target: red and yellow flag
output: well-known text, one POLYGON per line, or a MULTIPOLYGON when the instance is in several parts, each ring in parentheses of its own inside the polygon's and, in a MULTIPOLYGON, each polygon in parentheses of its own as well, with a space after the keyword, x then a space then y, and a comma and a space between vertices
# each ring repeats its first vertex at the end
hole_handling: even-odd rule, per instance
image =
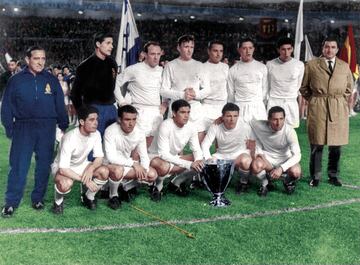
POLYGON ((343 46, 341 49, 339 58, 343 60, 348 63, 355 79, 356 80, 358 79, 359 75, 359 67, 357 63, 356 52, 355 42, 352 25, 348 25, 348 34, 346 38, 343 46))

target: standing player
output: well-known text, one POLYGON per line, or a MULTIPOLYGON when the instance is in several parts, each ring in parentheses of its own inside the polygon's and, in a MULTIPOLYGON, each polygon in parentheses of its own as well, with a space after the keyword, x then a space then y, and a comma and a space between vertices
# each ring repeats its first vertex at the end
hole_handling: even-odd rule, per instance
POLYGON ((102 166, 103 158, 102 143, 100 134, 97 130, 98 122, 98 111, 95 107, 89 106, 83 106, 78 109, 79 126, 68 132, 63 136, 60 144, 58 153, 52 165, 52 170, 55 177, 55 199, 52 211, 56 214, 62 214, 64 206, 64 195, 70 192, 74 181, 80 181, 88 190, 81 195, 82 202, 84 206, 91 210, 95 210, 96 206, 95 193, 108 181, 108 169, 104 166, 102 166), (93 151, 94 162, 90 162, 87 158, 90 151, 93 151))
POLYGON ((207 72, 209 77, 210 85, 209 93, 203 95, 202 106, 204 117, 203 121, 206 132, 214 121, 214 120, 221 116, 223 108, 227 101, 227 88, 226 88, 229 69, 229 66, 221 61, 223 57, 224 47, 223 43, 217 40, 209 42, 208 48, 208 61, 203 64, 205 72, 207 72))
POLYGON ((228 86, 228 101, 237 104, 240 108, 239 113, 239 117, 246 122, 256 119, 259 120, 266 119, 266 110, 264 102, 267 100, 268 93, 267 72, 266 66, 252 57, 255 50, 254 41, 249 38, 240 40, 238 51, 240 55, 240 61, 231 67, 229 71, 228 86))
POLYGON ((137 120, 137 125, 140 130, 144 132, 147 138, 147 146, 150 146, 155 132, 163 119, 162 115, 164 111, 160 111, 164 108, 160 103, 160 92, 162 71, 163 69, 159 65, 159 63, 162 51, 159 43, 155 42, 147 42, 144 47, 144 51, 145 61, 127 67, 120 75, 116 82, 115 94, 117 101, 120 106, 121 106, 127 103, 122 95, 121 91, 126 90, 130 93, 131 99, 131 104, 136 108, 138 113, 137 120))
POLYGON ((180 196, 186 196, 188 193, 185 181, 190 181, 195 172, 199 172, 203 169, 202 152, 199 144, 197 132, 193 124, 189 121, 191 105, 187 101, 179 99, 173 102, 171 106, 172 110, 172 117, 162 122, 159 128, 158 134, 150 147, 149 152, 153 158, 150 165, 158 172, 157 190, 162 191, 163 183, 164 178, 174 174, 180 174, 175 176, 169 184, 168 189, 172 192, 180 196), (185 155, 181 155, 184 148, 188 143, 193 153, 194 154, 185 155))
MULTIPOLYGON (((205 129, 203 125, 203 113, 201 104, 199 100, 202 98, 201 88, 205 91, 209 91, 209 81, 207 76, 204 71, 202 63, 193 59, 194 46, 195 42, 194 37, 190 35, 183 35, 178 40, 177 49, 180 55, 175 59, 166 64, 164 70, 161 91, 160 90, 161 96, 165 99, 170 99, 173 101, 180 99, 185 99, 191 106, 190 120, 196 128, 198 133, 200 142, 201 142, 205 134, 205 129)), ((171 111, 169 111, 169 117, 171 117, 171 111)))
POLYGON ((249 140, 255 140, 255 136, 253 135, 251 127, 246 123, 238 119, 239 117, 239 107, 232 103, 227 103, 222 110, 222 123, 218 125, 215 124, 211 125, 201 145, 204 156, 206 160, 213 159, 230 159, 234 160, 235 166, 240 174, 240 180, 235 191, 239 194, 246 191, 248 188, 248 184, 251 162, 255 155, 255 150, 250 151, 248 147, 249 140), (217 147, 216 152, 212 156, 209 150, 214 141, 216 139, 217 147))
POLYGON ((304 72, 304 64, 300 61, 290 56, 292 55, 293 49, 293 40, 289 38, 280 38, 277 44, 277 50, 279 54, 279 57, 268 62, 267 64, 270 90, 269 93, 269 98, 267 106, 268 111, 272 106, 280 106, 285 110, 287 123, 294 128, 299 127, 299 107, 297 99, 304 72))
POLYGON ((278 106, 273 106, 268 113, 268 120, 254 120, 250 122, 250 124, 262 148, 264 154, 258 154, 252 165, 252 173, 257 175, 261 182, 261 186, 258 192, 259 196, 266 196, 268 191, 268 181, 266 177, 266 173, 269 173, 270 180, 274 180, 282 178, 286 194, 292 194, 295 190, 295 181, 299 179, 301 175, 301 168, 299 163, 301 158, 301 153, 296 132, 292 127, 285 123, 285 113, 284 109, 278 106))
MULTIPOLYGON (((108 167, 110 172, 109 176, 109 199, 108 203, 109 207, 115 210, 119 208, 121 204, 119 197, 118 190, 122 180, 137 180, 137 182, 145 182, 149 185, 153 184, 157 177, 157 174, 155 170, 149 166, 150 161, 147 152, 145 135, 140 129, 136 127, 137 118, 138 114, 136 109, 130 105, 124 105, 118 109, 118 121, 109 126, 105 131, 104 140, 104 145, 107 162, 109 162, 108 167), (140 161, 134 161, 131 157, 131 153, 136 149, 140 157, 140 161)), ((150 186, 150 194, 152 199, 156 200, 159 196, 159 192, 156 191, 154 186, 150 186)))
POLYGON ((110 57, 113 47, 113 38, 111 34, 105 33, 97 33, 94 37, 94 41, 95 53, 88 58, 79 65, 76 71, 76 75, 70 96, 73 104, 76 110, 79 109, 82 104, 88 104, 96 107, 99 111, 98 131, 103 135, 106 127, 116 121, 117 116, 115 102, 114 90, 117 71, 117 65, 114 59, 110 57))

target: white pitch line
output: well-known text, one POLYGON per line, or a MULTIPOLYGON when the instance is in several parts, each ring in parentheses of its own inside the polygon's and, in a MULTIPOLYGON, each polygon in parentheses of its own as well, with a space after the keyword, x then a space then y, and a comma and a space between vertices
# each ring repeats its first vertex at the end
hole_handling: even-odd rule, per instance
MULTIPOLYGON (((336 206, 348 205, 356 203, 360 203, 360 198, 347 199, 349 200, 334 201, 322 204, 297 208, 286 208, 277 210, 258 212, 247 214, 226 215, 215 217, 204 218, 188 220, 179 220, 167 221, 170 223, 178 225, 179 224, 194 224, 215 222, 222 221, 235 221, 237 220, 253 218, 269 216, 274 216, 282 214, 298 212, 312 211, 320 209, 330 208, 336 206)), ((99 231, 120 230, 130 229, 137 228, 143 228, 164 225, 163 223, 159 222, 152 222, 148 223, 138 223, 124 224, 95 227, 69 228, 4 228, 0 229, 0 234, 22 234, 45 233, 74 233, 95 232, 99 231)))
POLYGON ((342 184, 343 187, 354 189, 360 190, 360 186, 347 184, 342 184))

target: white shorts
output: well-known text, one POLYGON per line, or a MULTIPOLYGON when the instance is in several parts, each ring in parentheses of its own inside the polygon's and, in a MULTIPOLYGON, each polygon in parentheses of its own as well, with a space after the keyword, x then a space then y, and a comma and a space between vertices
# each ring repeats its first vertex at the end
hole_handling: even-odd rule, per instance
POLYGON ((278 158, 276 158, 267 153, 264 153, 264 155, 266 159, 274 168, 278 167, 290 158, 290 156, 278 158))
POLYGON ((282 107, 285 111, 285 117, 286 121, 291 127, 295 128, 299 127, 299 108, 298 103, 296 98, 274 98, 270 97, 268 103, 267 108, 268 112, 270 108, 274 106, 278 106, 282 107))
POLYGON ((163 120, 163 117, 158 106, 147 106, 134 104, 134 106, 137 110, 138 112, 137 121, 137 125, 140 130, 144 132, 146 137, 150 136, 154 136, 155 133, 163 120))
POLYGON ((236 106, 237 104, 239 108, 239 120, 241 120, 247 123, 251 121, 252 119, 259 120, 267 120, 267 115, 265 106, 263 102, 259 100, 260 101, 242 102, 236 102, 236 106))
POLYGON ((222 109, 224 105, 222 104, 211 104, 203 103, 202 106, 202 110, 204 114, 204 118, 203 118, 201 127, 205 128, 205 131, 207 131, 212 124, 213 124, 215 120, 221 116, 222 116, 222 109))
MULTIPOLYGON (((86 168, 91 162, 90 161, 86 161, 80 165, 74 166, 70 166, 70 169, 76 173, 76 174, 81 175, 82 175, 86 168)), ((59 169, 59 165, 55 163, 52 163, 51 166, 51 172, 53 176, 54 178, 59 169)))
POLYGON ((231 153, 227 154, 217 153, 217 152, 212 155, 214 157, 217 159, 222 159, 229 160, 227 159, 233 160, 237 159, 241 154, 245 154, 250 155, 250 150, 246 149, 244 150, 239 150, 239 151, 235 153, 231 153))

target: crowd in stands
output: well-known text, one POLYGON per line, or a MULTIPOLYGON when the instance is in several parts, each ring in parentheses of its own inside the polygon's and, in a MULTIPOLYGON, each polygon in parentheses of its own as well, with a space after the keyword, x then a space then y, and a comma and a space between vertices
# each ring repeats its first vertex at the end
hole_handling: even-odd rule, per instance
MULTIPOLYGON (((92 52, 92 34, 101 30, 113 33, 116 41, 119 28, 120 21, 116 19, 103 20, 66 18, 13 17, 1 16, 0 21, 0 61, 5 66, 3 53, 8 52, 13 58, 22 59, 25 49, 32 45, 39 45, 44 47, 47 52, 48 63, 66 64, 75 67, 92 52)), ((259 25, 247 23, 220 23, 208 21, 196 21, 152 20, 138 20, 137 24, 142 43, 152 40, 160 41, 165 53, 162 60, 170 60, 177 56, 175 43, 178 36, 185 34, 193 34, 196 39, 196 44, 194 58, 203 61, 207 58, 206 49, 207 43, 213 39, 219 39, 226 44, 224 55, 232 62, 239 58, 235 48, 240 37, 249 37, 258 41, 258 47, 255 58, 264 62, 277 56, 274 44, 278 37, 289 33, 294 36, 293 30, 288 28, 278 29, 278 35, 268 39, 260 39, 259 34, 259 25)), ((320 29, 316 28, 310 32, 306 32, 315 55, 320 53, 321 41, 331 30, 334 34, 334 30, 330 26, 320 29)), ((335 30, 341 44, 346 35, 346 26, 335 30)), ((354 24, 354 32, 360 29, 354 24)))

